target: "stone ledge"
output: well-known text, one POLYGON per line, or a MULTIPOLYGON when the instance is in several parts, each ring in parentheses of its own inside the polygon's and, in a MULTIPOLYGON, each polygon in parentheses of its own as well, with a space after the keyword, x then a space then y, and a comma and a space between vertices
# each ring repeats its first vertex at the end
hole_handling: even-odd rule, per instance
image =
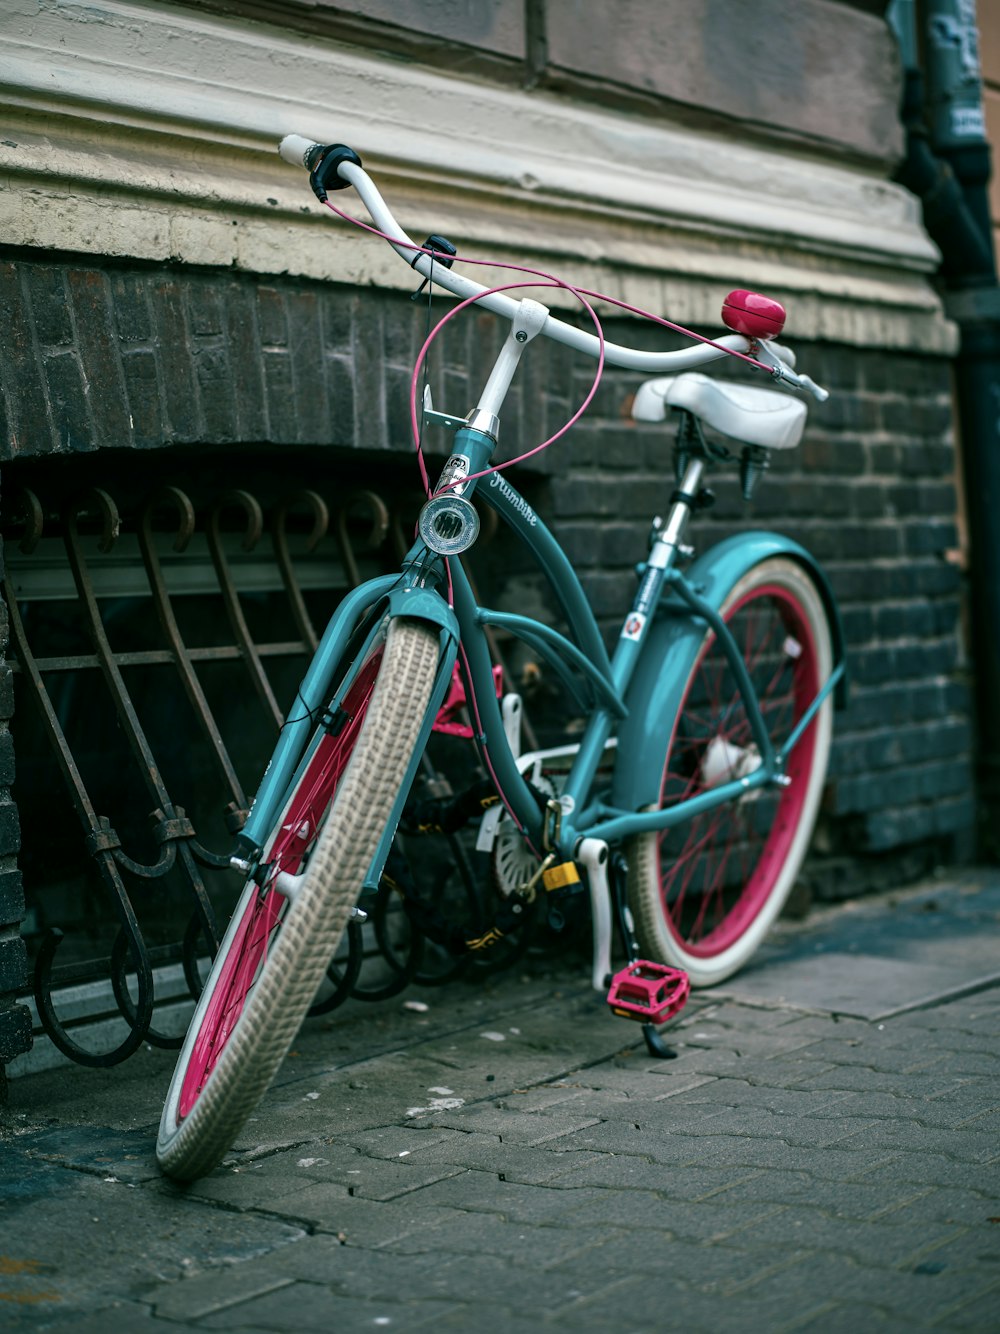
POLYGON ((713 323, 725 285, 769 286, 780 296, 810 295, 793 322, 797 336, 950 354, 955 336, 925 278, 937 265, 937 253, 920 226, 916 201, 902 189, 868 173, 805 155, 733 142, 730 137, 577 104, 559 96, 473 82, 265 28, 172 8, 102 0, 83 11, 69 4, 8 27, 4 88, 10 117, 0 152, 0 225, 9 242, 19 246, 211 265, 405 288, 411 276, 393 255, 325 223, 303 180, 272 156, 278 139, 290 130, 356 145, 412 234, 445 230, 463 241, 469 252, 558 267, 562 276, 681 320, 713 323), (324 108, 317 110, 313 89, 323 89, 324 108))

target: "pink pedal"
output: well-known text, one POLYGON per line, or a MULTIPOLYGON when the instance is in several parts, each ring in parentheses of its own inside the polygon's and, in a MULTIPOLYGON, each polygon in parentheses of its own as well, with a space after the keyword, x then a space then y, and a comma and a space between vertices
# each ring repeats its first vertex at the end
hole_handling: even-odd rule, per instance
POLYGON ((690 982, 687 973, 663 964, 637 959, 613 976, 606 1002, 616 1015, 648 1023, 662 1023, 677 1014, 684 1007, 690 992, 690 982))

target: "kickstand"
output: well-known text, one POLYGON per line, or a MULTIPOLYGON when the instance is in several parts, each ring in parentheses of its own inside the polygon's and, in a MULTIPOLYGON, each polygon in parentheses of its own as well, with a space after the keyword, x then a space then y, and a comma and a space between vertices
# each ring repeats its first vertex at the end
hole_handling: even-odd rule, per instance
POLYGON ((654 1025, 650 1023, 642 1024, 643 1034, 648 1052, 651 1056, 664 1059, 675 1059, 678 1054, 676 1050, 665 1042, 654 1025))
MULTIPOLYGON (((625 890, 627 871, 627 863, 623 854, 617 851, 611 858, 609 881, 615 917, 628 962, 633 964, 639 957, 639 948, 634 933, 631 915, 625 901, 625 890)), ((650 1056, 663 1059, 675 1059, 679 1053, 664 1040, 653 1023, 642 1023, 642 1032, 650 1056)))

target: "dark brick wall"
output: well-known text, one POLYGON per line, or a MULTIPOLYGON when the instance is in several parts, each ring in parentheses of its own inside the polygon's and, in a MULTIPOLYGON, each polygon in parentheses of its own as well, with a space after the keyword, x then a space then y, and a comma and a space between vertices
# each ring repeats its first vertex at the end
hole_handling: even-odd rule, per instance
MULTIPOLYGON (((949 365, 939 359, 817 345, 798 348, 805 366, 834 392, 827 405, 812 405, 805 443, 792 455, 778 455, 752 506, 745 507, 732 476, 719 481, 716 508, 699 523, 704 542, 746 525, 779 527, 806 545, 826 566, 841 602, 851 654, 852 704, 838 731, 831 812, 850 822, 852 852, 878 852, 925 837, 957 834, 971 825, 969 692, 960 629, 961 576, 949 556, 957 544, 949 365)), ((0 266, 4 412, 11 427, 3 458, 168 444, 304 443, 367 449, 408 449, 407 380, 426 314, 403 297, 293 280, 266 282, 252 276, 149 268, 101 270, 10 261, 0 266)), ((660 428, 637 426, 623 415, 636 377, 610 371, 590 412, 574 433, 531 467, 544 483, 542 496, 601 616, 609 618, 627 602, 651 512, 667 504, 669 449, 660 428)), ((504 420, 504 447, 530 446, 561 424, 585 394, 593 368, 548 343, 526 361, 504 420)), ((437 404, 462 413, 472 404, 500 334, 490 316, 475 315, 446 337, 445 356, 431 376, 437 404)), ((608 333, 636 343, 658 338, 629 323, 608 333)))
MULTIPOLYGON (((694 531, 700 546, 744 526, 781 528, 812 550, 828 569, 844 613, 853 683, 850 708, 838 718, 831 781, 812 879, 820 895, 849 894, 878 882, 884 866, 916 872, 967 849, 975 818, 971 772, 971 703, 960 628, 961 577, 947 555, 956 544, 949 367, 938 359, 816 345, 798 347, 804 368, 834 391, 829 404, 812 407, 804 445, 777 458, 752 507, 744 506, 734 477, 719 479, 717 504, 694 531)), ((108 449, 153 450, 170 444, 219 451, 241 444, 320 445, 339 451, 393 451, 393 464, 410 470, 407 381, 427 316, 404 295, 211 271, 27 261, 17 256, 0 263, 0 446, 5 486, 17 480, 19 461, 55 456, 76 458, 108 449)), ((611 371, 584 423, 528 470, 525 483, 535 503, 550 516, 608 629, 630 598, 651 515, 665 508, 671 488, 668 439, 662 429, 631 423, 624 412, 636 378, 611 371)), ((593 367, 546 343, 525 362, 504 421, 504 450, 531 446, 562 424, 587 390, 593 367)), ((431 377, 436 405, 457 413, 471 408, 501 334, 492 317, 479 313, 450 328, 431 377)), ((16 867, 17 813, 9 798, 9 680, 0 691, 0 970, 0 993, 24 965, 10 926, 23 912, 16 867)), ((611 322, 609 337, 654 346, 658 336, 636 325, 611 322)), ((533 592, 532 575, 510 563, 508 597, 533 592)))
POLYGON ((369 402, 371 436, 382 439, 384 388, 370 385, 364 366, 379 360, 367 343, 356 350, 356 297, 315 287, 267 286, 250 277, 156 270, 112 270, 0 261, 0 315, 4 360, 2 375, 4 427, 0 458, 7 460, 29 455, 75 453, 110 447, 155 448, 169 443, 304 442, 357 444, 354 400, 369 402))

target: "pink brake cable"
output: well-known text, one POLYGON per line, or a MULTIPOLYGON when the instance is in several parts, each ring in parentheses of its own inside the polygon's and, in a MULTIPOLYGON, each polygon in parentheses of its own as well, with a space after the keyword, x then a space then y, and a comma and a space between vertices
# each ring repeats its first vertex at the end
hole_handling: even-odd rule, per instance
MULTIPOLYGON (((425 493, 430 497, 432 490, 423 454, 418 406, 419 373, 432 344, 447 323, 461 312, 487 296, 527 288, 548 287, 565 290, 579 301, 593 321, 599 345, 599 352, 594 380, 579 407, 560 429, 541 443, 515 458, 461 478, 461 483, 500 472, 539 453, 567 433, 587 409, 599 386, 605 363, 605 338, 602 323, 591 302, 601 301, 706 345, 773 375, 773 369, 749 355, 726 347, 712 339, 617 298, 576 287, 548 272, 509 262, 471 258, 455 255, 452 262, 504 270, 529 276, 537 281, 518 281, 483 290, 451 307, 427 335, 416 359, 410 383, 410 417, 418 464, 425 493)), ((328 200, 322 201, 332 213, 356 227, 401 249, 439 259, 439 253, 409 241, 394 237, 338 208, 328 200)), ((526 831, 504 792, 485 748, 481 748, 486 765, 501 800, 517 829, 526 837, 526 831)), ((468 689, 467 699, 473 711, 478 731, 483 732, 474 689, 468 689)), ((446 560, 449 605, 453 603, 450 562, 446 560)), ((471 676, 464 650, 460 645, 465 674, 471 688, 471 676)))
MULTIPOLYGON (((603 374, 605 340, 603 327, 591 301, 600 301, 654 323, 744 362, 773 376, 773 368, 747 354, 725 347, 717 341, 618 298, 576 287, 548 272, 509 262, 456 256, 450 258, 455 263, 505 270, 529 276, 539 281, 520 281, 489 288, 464 299, 449 309, 428 334, 418 354, 411 377, 410 394, 411 431, 414 439, 422 482, 427 496, 431 495, 430 482, 423 456, 419 421, 418 396, 419 372, 433 342, 447 323, 461 312, 487 296, 525 288, 550 287, 565 290, 579 301, 593 321, 599 345, 599 352, 594 380, 579 407, 561 428, 541 443, 514 458, 463 478, 461 483, 502 471, 539 453, 567 433, 584 413, 595 395, 603 374)), ((409 241, 390 236, 373 225, 364 222, 325 200, 326 207, 340 218, 396 247, 439 260, 439 253, 409 241)))

